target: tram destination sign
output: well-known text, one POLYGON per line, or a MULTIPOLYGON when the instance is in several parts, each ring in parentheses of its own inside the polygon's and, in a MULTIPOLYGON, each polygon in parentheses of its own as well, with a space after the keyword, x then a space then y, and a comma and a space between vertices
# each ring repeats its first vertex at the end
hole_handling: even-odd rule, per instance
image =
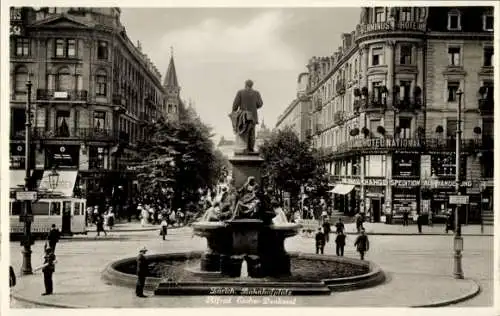
POLYGON ((465 205, 469 204, 469 196, 465 195, 453 195, 449 196, 449 202, 450 204, 465 205))
POLYGON ((16 199, 19 200, 26 200, 35 201, 37 198, 37 192, 35 191, 19 191, 17 192, 16 193, 16 199))

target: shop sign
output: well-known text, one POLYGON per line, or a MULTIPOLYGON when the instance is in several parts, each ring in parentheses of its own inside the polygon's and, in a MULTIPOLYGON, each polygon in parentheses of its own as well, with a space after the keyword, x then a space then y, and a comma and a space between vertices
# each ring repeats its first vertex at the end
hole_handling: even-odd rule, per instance
POLYGON ((469 204, 469 196, 465 195, 450 195, 449 198, 449 202, 450 204, 465 205, 469 204))
MULTIPOLYGON (((433 187, 455 187, 455 181, 453 180, 425 180, 423 183, 423 185, 427 185, 433 187)), ((472 187, 472 181, 462 181, 460 185, 462 187, 472 187)))
POLYGON ((397 139, 373 138, 371 139, 362 139, 356 140, 354 146, 357 147, 368 148, 366 147, 373 148, 417 148, 421 147, 420 139, 397 139))
POLYGON ((391 180, 391 186, 404 187, 411 187, 420 186, 420 180, 391 180))
POLYGON ((341 183, 343 184, 356 185, 375 186, 384 186, 388 184, 387 179, 364 179, 362 180, 358 178, 344 178, 341 183))

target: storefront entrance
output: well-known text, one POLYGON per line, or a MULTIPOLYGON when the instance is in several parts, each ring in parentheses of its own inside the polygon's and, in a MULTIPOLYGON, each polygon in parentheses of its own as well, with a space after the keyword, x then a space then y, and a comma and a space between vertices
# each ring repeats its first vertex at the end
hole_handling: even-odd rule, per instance
POLYGON ((372 209, 373 215, 373 221, 376 222, 380 222, 381 214, 381 203, 380 199, 372 199, 371 202, 372 209))

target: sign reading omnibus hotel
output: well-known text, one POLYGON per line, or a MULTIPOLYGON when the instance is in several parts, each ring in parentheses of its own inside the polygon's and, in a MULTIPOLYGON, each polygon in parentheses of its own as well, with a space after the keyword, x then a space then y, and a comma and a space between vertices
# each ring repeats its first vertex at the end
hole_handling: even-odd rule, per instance
POLYGON ((374 23, 368 24, 364 24, 358 25, 357 30, 357 35, 361 35, 366 33, 377 32, 384 32, 396 30, 417 31, 426 32, 426 23, 414 21, 397 21, 399 22, 391 21, 387 21, 385 22, 374 23))
MULTIPOLYGON (((352 179, 346 178, 341 181, 342 184, 358 185, 371 186, 385 186, 389 184, 392 186, 403 187, 411 187, 424 186, 442 188, 447 188, 455 186, 455 180, 400 180, 392 179, 394 180, 380 179, 352 179)), ((464 187, 472 187, 472 181, 462 181, 461 186, 464 187)))

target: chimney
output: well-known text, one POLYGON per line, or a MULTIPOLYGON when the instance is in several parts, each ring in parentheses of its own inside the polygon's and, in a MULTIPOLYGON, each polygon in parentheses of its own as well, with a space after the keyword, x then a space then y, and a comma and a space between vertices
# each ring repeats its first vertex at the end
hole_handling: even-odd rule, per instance
POLYGON ((142 52, 142 48, 141 43, 140 41, 137 41, 137 47, 140 52, 142 52))

